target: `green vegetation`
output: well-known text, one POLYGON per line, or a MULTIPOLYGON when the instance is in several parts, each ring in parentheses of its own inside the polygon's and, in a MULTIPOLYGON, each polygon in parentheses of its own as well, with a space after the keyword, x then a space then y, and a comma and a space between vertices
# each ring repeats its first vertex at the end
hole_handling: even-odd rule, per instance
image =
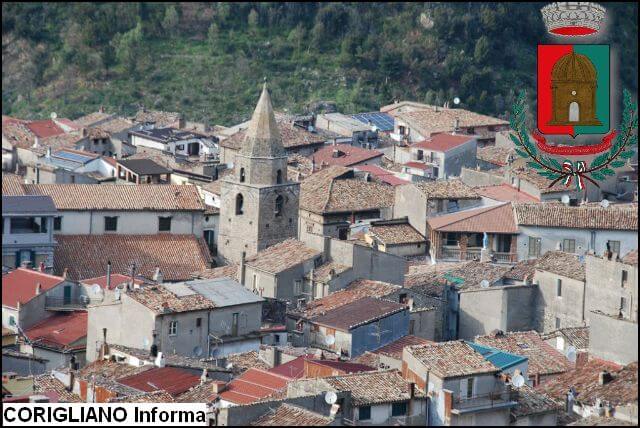
MULTIPOLYGON (((277 109, 301 112, 307 103, 319 100, 332 100, 346 113, 376 109, 394 99, 408 99, 441 104, 459 96, 463 107, 489 114, 501 114, 510 109, 520 88, 534 94, 537 43, 549 43, 539 11, 542 4, 420 3, 2 3, 3 48, 3 114, 29 118, 47 117, 52 110, 71 119, 101 107, 124 114, 133 114, 140 104, 153 109, 184 112, 189 119, 229 125, 247 118, 255 102, 263 76, 268 77, 277 109)), ((611 21, 607 42, 617 47, 624 86, 637 93, 637 4, 607 4, 611 21)))

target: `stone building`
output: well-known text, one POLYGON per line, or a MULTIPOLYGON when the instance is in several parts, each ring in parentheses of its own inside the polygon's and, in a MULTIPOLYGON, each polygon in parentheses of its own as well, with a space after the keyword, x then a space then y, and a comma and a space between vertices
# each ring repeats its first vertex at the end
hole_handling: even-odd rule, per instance
POLYGON ((299 196, 299 184, 287 180, 287 158, 276 122, 266 82, 253 115, 241 149, 235 159, 235 171, 222 180, 221 196, 220 231, 218 241, 219 255, 223 260, 239 262, 244 254, 250 256, 267 247, 297 235, 299 196))

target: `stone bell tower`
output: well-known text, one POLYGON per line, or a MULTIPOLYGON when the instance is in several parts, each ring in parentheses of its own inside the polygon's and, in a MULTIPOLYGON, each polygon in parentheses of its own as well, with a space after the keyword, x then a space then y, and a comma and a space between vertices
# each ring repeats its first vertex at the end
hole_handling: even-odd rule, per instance
POLYGON ((220 257, 229 262, 240 262, 243 252, 248 257, 267 247, 297 235, 300 183, 287 181, 287 158, 275 118, 269 93, 265 82, 261 95, 252 117, 239 153, 235 157, 234 172, 221 180, 221 205, 218 249, 220 257))

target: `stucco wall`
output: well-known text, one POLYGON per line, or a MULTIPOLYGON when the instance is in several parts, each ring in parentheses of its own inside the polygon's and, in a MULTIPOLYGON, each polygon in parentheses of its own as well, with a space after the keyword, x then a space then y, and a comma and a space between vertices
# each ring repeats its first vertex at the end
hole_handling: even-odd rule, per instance
POLYGON ((623 263, 594 256, 586 255, 586 315, 589 320, 592 311, 598 310, 604 313, 617 315, 621 308, 622 298, 626 301, 626 307, 621 310, 625 317, 637 322, 638 304, 638 285, 637 266, 628 265, 623 263), (627 280, 623 287, 622 276, 623 271, 627 272, 627 280))
POLYGON ((571 327, 581 327, 585 325, 585 283, 571 278, 544 271, 536 270, 534 277, 534 282, 538 283, 537 310, 537 318, 536 322, 538 331, 546 333, 562 328, 571 327), (557 296, 557 280, 561 279, 561 296, 557 296), (556 318, 560 318, 560 326, 556 326, 556 318))
POLYGON ((638 348, 637 344, 638 336, 638 323, 622 319, 619 319, 600 313, 593 312, 589 314, 590 319, 589 352, 591 356, 625 365, 638 360, 638 348))

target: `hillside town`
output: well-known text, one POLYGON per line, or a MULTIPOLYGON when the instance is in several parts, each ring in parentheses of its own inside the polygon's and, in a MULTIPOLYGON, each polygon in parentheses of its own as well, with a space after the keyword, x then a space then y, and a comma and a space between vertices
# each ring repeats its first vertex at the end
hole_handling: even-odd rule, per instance
POLYGON ((100 403, 206 403, 213 426, 252 425, 638 425, 638 204, 637 155, 603 185, 580 190, 536 176, 516 154, 507 121, 458 108, 400 101, 355 115, 325 111, 296 116, 275 110, 265 81, 250 120, 228 128, 192 122, 179 113, 141 109, 134 117, 122 117, 102 109, 74 119, 27 120, 2 116, 3 169, 2 180, 2 370, 3 402, 100 403))

